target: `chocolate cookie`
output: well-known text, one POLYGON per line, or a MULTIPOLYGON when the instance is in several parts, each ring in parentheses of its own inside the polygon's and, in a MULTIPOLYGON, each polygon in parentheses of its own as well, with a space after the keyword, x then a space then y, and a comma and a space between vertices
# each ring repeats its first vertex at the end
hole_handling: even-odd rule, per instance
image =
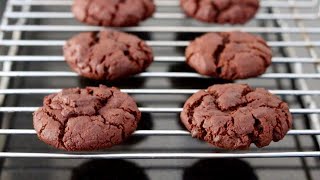
POLYGON ((57 148, 72 151, 96 150, 113 146, 122 142, 130 135, 134 132, 140 119, 141 115, 134 100, 128 95, 115 88, 110 88, 101 85, 100 87, 88 87, 84 89, 75 88, 62 90, 62 92, 45 97, 43 107, 40 108, 34 113, 33 120, 34 127, 40 139, 46 143, 57 148))
POLYGON ((72 7, 72 11, 76 19, 82 22, 93 25, 106 26, 113 26, 117 27, 124 26, 134 26, 139 24, 139 22, 144 20, 152 16, 155 11, 155 5, 153 0, 75 0, 72 7))
POLYGON ((152 50, 144 41, 133 35, 115 31, 103 31, 99 32, 93 32, 81 33, 68 40, 64 47, 64 53, 65 59, 72 69, 81 75, 88 78, 98 80, 114 80, 124 78, 144 71, 153 61, 153 55, 152 50))
POLYGON ((272 52, 263 39, 257 36, 242 32, 225 32, 221 33, 208 33, 194 40, 186 49, 186 60, 188 64, 200 74, 228 80, 242 79, 259 76, 264 73, 271 63, 272 52))
POLYGON ((202 90, 196 93, 186 101, 181 117, 182 122, 191 133, 193 137, 203 140, 218 147, 228 149, 248 149, 252 143, 261 148, 270 144, 272 140, 276 142, 282 139, 292 126, 292 117, 289 111, 288 105, 276 96, 261 88, 253 89, 247 85, 235 84, 227 84, 225 85, 215 85, 210 87, 206 90, 202 90))
POLYGON ((213 22, 223 24, 227 23, 234 24, 243 24, 253 18, 257 12, 259 8, 259 0, 179 0, 182 8, 188 16, 190 16, 198 20, 209 23, 213 22))

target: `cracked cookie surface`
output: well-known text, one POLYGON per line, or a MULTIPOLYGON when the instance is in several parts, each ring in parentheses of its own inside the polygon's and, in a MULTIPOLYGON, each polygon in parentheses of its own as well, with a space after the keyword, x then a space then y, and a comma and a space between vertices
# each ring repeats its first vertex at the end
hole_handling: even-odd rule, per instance
POLYGON ((128 77, 129 76, 137 74, 145 70, 153 61, 153 56, 152 49, 141 39, 133 35, 116 31, 103 31, 99 32, 93 32, 81 33, 68 40, 64 47, 64 53, 65 59, 71 68, 79 74, 90 79, 101 80, 115 80, 128 77))
POLYGON ((201 21, 211 23, 213 22, 221 24, 229 23, 232 24, 243 24, 253 18, 257 12, 259 8, 259 0, 180 0, 180 4, 185 13, 189 16, 201 21))
POLYGON ((181 121, 190 132, 193 137, 203 140, 213 145, 221 148, 234 150, 237 149, 248 149, 253 142, 259 148, 269 145, 273 141, 277 142, 283 138, 292 126, 292 117, 289 111, 288 105, 276 96, 261 88, 254 89, 245 84, 227 84, 223 85, 215 85, 210 87, 206 90, 201 90, 190 97, 186 102, 183 110, 181 114, 181 121))
POLYGON ((100 87, 88 87, 84 89, 76 88, 63 90, 59 93, 50 95, 44 98, 43 107, 39 108, 33 115, 33 124, 39 138, 41 140, 48 144, 57 148, 72 151, 98 150, 99 149, 107 148, 122 142, 136 130, 138 122, 140 121, 141 114, 134 100, 128 95, 115 88, 109 88, 100 84, 100 87))
POLYGON ((192 41, 186 50, 186 60, 187 64, 197 71, 200 74, 227 80, 244 79, 258 76, 264 73, 271 63, 272 54, 271 50, 263 39, 257 36, 242 32, 224 32, 220 33, 208 33, 192 41))
POLYGON ((125 26, 133 26, 137 25, 142 21, 152 16, 155 11, 155 5, 153 0, 75 0, 72 7, 72 11, 76 19, 82 22, 93 25, 118 27, 125 26))

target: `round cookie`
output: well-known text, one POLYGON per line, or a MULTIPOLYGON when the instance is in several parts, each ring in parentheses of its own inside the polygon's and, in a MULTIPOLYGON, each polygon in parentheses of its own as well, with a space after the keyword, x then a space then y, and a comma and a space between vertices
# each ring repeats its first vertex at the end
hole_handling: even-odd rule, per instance
POLYGON ((259 8, 259 0, 180 0, 180 4, 182 8, 187 15, 203 22, 225 24, 225 23, 234 24, 243 24, 253 18, 257 12, 259 8))
POLYGON ((64 47, 64 53, 65 59, 71 68, 79 74, 90 79, 101 80, 115 80, 125 78, 132 75, 137 74, 145 70, 153 61, 153 55, 152 50, 144 41, 133 35, 121 32, 113 31, 103 31, 99 32, 93 32, 81 33, 68 40, 64 47))
POLYGON ((186 50, 186 63, 201 74, 204 75, 227 80, 244 79, 258 76, 264 73, 271 64, 272 52, 264 40, 258 36, 257 36, 242 32, 224 32, 220 33, 208 33, 192 41, 186 50))
POLYGON ((72 7, 72 11, 76 19, 80 21, 91 25, 108 26, 118 27, 127 26, 133 26, 137 25, 142 21, 152 16, 155 11, 155 5, 153 0, 75 0, 72 7))
POLYGON ((248 149, 253 142, 259 148, 269 145, 273 141, 277 142, 283 138, 292 126, 292 117, 289 111, 288 105, 276 96, 261 88, 253 89, 247 85, 239 84, 226 84, 224 85, 215 85, 210 87, 206 90, 201 90, 190 97, 186 102, 181 116, 181 120, 185 126, 191 133, 193 137, 203 140, 213 145, 221 148, 234 150, 237 149, 248 149))
POLYGON ((96 150, 110 147, 122 142, 136 130, 138 122, 140 121, 141 114, 134 100, 128 95, 115 88, 110 88, 101 85, 100 87, 88 87, 84 89, 75 88, 62 90, 60 93, 50 95, 44 98, 43 106, 36 111, 33 116, 33 124, 39 138, 41 140, 48 144, 57 148, 72 151, 79 151, 96 150))

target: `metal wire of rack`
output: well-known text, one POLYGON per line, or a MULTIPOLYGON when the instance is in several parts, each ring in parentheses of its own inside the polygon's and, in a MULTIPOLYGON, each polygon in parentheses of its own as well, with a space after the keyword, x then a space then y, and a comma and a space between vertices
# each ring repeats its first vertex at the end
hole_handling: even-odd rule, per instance
MULTIPOLYGON (((317 51, 320 46, 320 38, 313 39, 309 36, 320 35, 320 26, 306 26, 304 21, 313 22, 320 20, 319 0, 300 1, 296 0, 270 1, 262 1, 262 9, 272 9, 272 12, 262 11, 256 17, 256 21, 275 21, 279 26, 263 27, 256 24, 248 26, 210 26, 199 23, 195 26, 179 25, 159 25, 152 21, 176 21, 187 20, 183 12, 169 12, 164 9, 178 7, 178 1, 164 0, 155 0, 160 10, 153 17, 150 24, 146 23, 138 27, 121 28, 121 30, 129 32, 176 33, 199 33, 215 31, 225 31, 240 30, 253 33, 272 34, 280 35, 282 40, 273 40, 267 42, 273 49, 286 49, 288 56, 274 56, 272 65, 288 64, 293 66, 293 72, 269 72, 256 79, 260 81, 289 79, 297 83, 297 89, 269 89, 276 95, 302 97, 302 103, 305 107, 291 108, 292 114, 306 115, 311 123, 311 128, 290 130, 289 136, 311 136, 317 138, 320 145, 320 121, 318 116, 320 110, 314 96, 320 96, 320 90, 312 90, 309 86, 307 80, 313 80, 317 81, 320 77, 320 61, 317 51), (294 48, 301 48, 307 50, 307 55, 301 57, 295 54, 294 48), (305 72, 304 65, 310 65, 316 68, 315 72, 305 72), (291 35, 303 37, 299 40, 292 40, 291 35), (288 11, 282 12, 283 7, 288 11)), ((26 113, 30 114, 38 107, 22 106, 5 106, 5 97, 10 96, 19 96, 44 95, 57 92, 62 88, 11 88, 10 81, 21 78, 75 78, 79 76, 71 71, 41 70, 15 70, 14 63, 63 63, 64 59, 56 50, 54 55, 42 55, 41 53, 33 55, 25 54, 20 55, 19 50, 24 47, 39 48, 56 48, 62 46, 66 40, 49 39, 23 38, 25 33, 63 33, 101 30, 103 28, 77 24, 65 24, 58 22, 63 19, 72 21, 73 15, 68 11, 60 11, 56 9, 52 11, 35 11, 36 7, 62 7, 66 9, 71 5, 72 1, 68 0, 8 0, 0 27, 0 46, 6 47, 7 51, 0 57, 0 63, 2 63, 0 96, 1 103, 0 112, 5 114, 20 113, 26 113), (54 20, 53 24, 40 25, 30 22, 43 20, 48 21, 54 20)), ((258 152, 225 152, 221 153, 181 152, 168 152, 137 152, 113 153, 108 152, 83 154, 26 152, 0 152, 0 158, 16 158, 20 157, 31 158, 81 158, 85 159, 92 158, 112 158, 145 159, 162 158, 160 159, 203 158, 271 158, 304 157, 320 157, 320 151, 316 150, 312 151, 258 152)), ((190 95, 198 90, 194 89, 129 88, 121 90, 134 95, 190 95)), ((166 71, 160 72, 151 70, 140 74, 134 78, 156 79, 161 78, 185 78, 204 79, 208 78, 192 72, 170 72, 166 71)), ((133 136, 185 136, 190 134, 183 130, 138 130, 133 136)), ((154 48, 173 48, 184 47, 188 45, 188 40, 159 40, 155 38, 146 42, 154 48)), ((181 107, 140 107, 141 112, 156 113, 177 113, 181 112, 181 107)), ((19 135, 34 136, 35 131, 31 129, 13 129, 6 125, 0 131, 0 135, 19 135)), ((155 62, 160 64, 173 63, 183 63, 185 58, 181 55, 163 56, 155 55, 155 62)))

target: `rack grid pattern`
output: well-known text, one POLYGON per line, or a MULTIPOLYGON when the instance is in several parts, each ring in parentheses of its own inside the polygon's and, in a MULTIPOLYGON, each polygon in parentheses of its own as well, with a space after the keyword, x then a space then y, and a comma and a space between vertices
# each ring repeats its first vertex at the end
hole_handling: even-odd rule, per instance
MULTIPOLYGON (((272 34, 280 35, 283 40, 268 41, 269 46, 275 49, 287 49, 289 57, 273 57, 273 64, 291 64, 294 72, 269 72, 255 79, 263 81, 267 80, 290 79, 299 85, 297 89, 269 89, 273 93, 279 95, 302 96, 304 107, 290 109, 293 114, 307 115, 311 123, 311 129, 294 129, 289 132, 289 136, 314 136, 320 144, 320 108, 312 96, 320 96, 320 90, 311 90, 307 80, 320 80, 320 59, 317 51, 320 46, 320 39, 311 39, 310 35, 320 35, 320 27, 305 26, 305 22, 319 22, 320 18, 319 0, 313 0, 301 1, 297 0, 263 0, 262 9, 271 9, 272 12, 261 11, 256 17, 256 21, 275 21, 279 26, 263 27, 257 25, 247 26, 210 26, 201 24, 197 26, 168 26, 146 23, 138 27, 120 28, 124 31, 132 32, 175 33, 196 33, 239 30, 253 33, 272 34), (298 47, 306 50, 308 55, 302 57, 295 54, 298 47), (312 65, 317 71, 310 73, 304 69, 304 65, 312 65), (301 40, 291 40, 291 35, 302 36, 301 40), (288 11, 282 12, 283 7, 288 11)), ((13 70, 14 63, 33 62, 41 63, 46 62, 64 62, 63 55, 19 55, 19 48, 24 47, 61 47, 66 40, 38 39, 24 39, 23 34, 43 32, 48 33, 55 33, 91 31, 97 31, 103 28, 84 25, 72 25, 60 23, 40 25, 33 23, 27 23, 33 20, 72 20, 73 16, 70 12, 64 11, 34 11, 35 7, 69 7, 73 2, 69 0, 8 0, 6 8, 0 25, 0 46, 7 48, 6 52, 0 56, 1 69, 0 76, 0 103, 4 104, 5 98, 10 95, 28 95, 39 94, 44 95, 57 92, 61 89, 40 88, 10 88, 10 80, 29 77, 34 78, 55 78, 60 77, 77 78, 78 75, 70 71, 35 71, 13 70)), ((204 153, 190 153, 186 152, 174 153, 130 153, 104 153, 84 154, 52 153, 0 152, 0 158, 15 158, 19 157, 34 158, 117 158, 142 159, 159 158, 163 159, 198 158, 274 158, 297 157, 320 157, 320 151, 292 152, 244 152, 204 153)), ((164 8, 174 8, 179 6, 178 0, 155 0, 159 10, 150 21, 177 21, 186 20, 187 17, 180 12, 171 12, 163 11, 164 8)), ((126 93, 138 95, 190 95, 199 89, 121 89, 126 93)), ((139 74, 135 77, 148 79, 161 78, 193 78, 204 79, 208 78, 192 72, 162 72, 150 71, 139 74)), ((133 136, 185 136, 190 134, 183 130, 138 130, 133 136)), ((159 40, 155 39, 146 42, 154 48, 162 47, 169 48, 185 47, 190 42, 179 40, 159 40)), ((179 107, 140 107, 141 112, 156 113, 178 113, 183 109, 179 107)), ((16 113, 32 113, 37 107, 0 106, 0 112, 5 114, 16 113)), ((35 131, 31 129, 12 129, 8 127, 0 129, 0 135, 34 135, 35 131)), ((184 63, 184 57, 180 55, 174 56, 161 56, 155 55, 155 63, 184 63)))

